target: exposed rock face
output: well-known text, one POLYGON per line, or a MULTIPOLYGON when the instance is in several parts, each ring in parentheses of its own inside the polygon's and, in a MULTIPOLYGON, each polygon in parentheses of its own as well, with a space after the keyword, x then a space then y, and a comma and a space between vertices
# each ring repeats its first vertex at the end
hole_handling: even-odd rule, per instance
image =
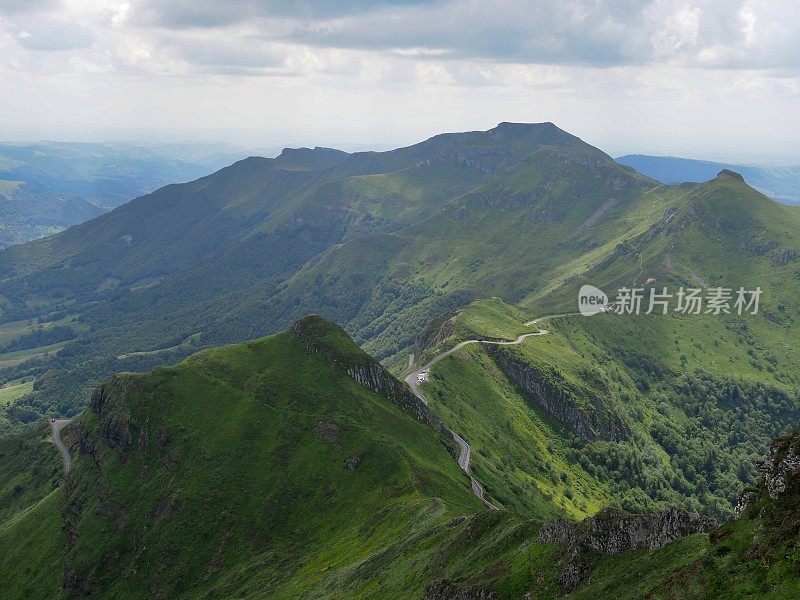
POLYGON ((435 417, 431 410, 402 383, 391 375, 381 364, 376 362, 368 365, 352 365, 345 367, 348 375, 365 387, 390 399, 404 410, 413 414, 418 418, 431 424, 441 431, 446 430, 442 423, 435 417))
POLYGON ((734 517, 737 518, 742 515, 749 505, 757 498, 757 494, 751 491, 747 491, 742 494, 734 509, 734 517))
MULTIPOLYGON (((315 324, 324 323, 328 328, 338 327, 325 321, 320 317, 314 315, 297 320, 288 330, 301 340, 310 351, 322 353, 332 364, 345 370, 348 375, 364 387, 385 397, 421 420, 429 423, 440 431, 445 432, 446 428, 425 404, 418 398, 402 383, 393 376, 378 362, 359 350, 357 354, 345 356, 338 350, 326 344, 324 340, 313 334, 315 324)), ((342 329, 341 334, 347 336, 342 329)))
POLYGON ((592 413, 588 414, 577 408, 570 394, 553 386, 539 373, 528 365, 516 359, 499 348, 488 346, 488 351, 498 362, 505 373, 526 392, 535 398, 543 410, 555 418, 584 440, 593 441, 600 439, 611 441, 619 441, 627 439, 630 434, 628 427, 618 416, 609 410, 599 398, 594 399, 595 409, 592 413))
POLYGON ((770 455, 768 459, 759 464, 758 468, 764 478, 764 484, 771 500, 777 500, 780 495, 785 492, 791 478, 800 476, 800 457, 797 453, 795 446, 787 444, 784 439, 774 440, 770 450, 770 455))
POLYGON ((660 512, 637 515, 630 515, 610 509, 603 511, 596 516, 577 523, 565 521, 542 525, 539 534, 539 542, 568 545, 563 570, 559 578, 559 584, 567 591, 574 589, 590 566, 589 555, 596 553, 603 555, 613 555, 632 550, 655 550, 683 536, 710 530, 716 523, 711 519, 700 517, 677 508, 673 508, 660 512))
POLYGON ((689 513, 679 508, 671 508, 660 512, 630 515, 609 509, 603 511, 596 516, 577 523, 561 521, 552 524, 546 523, 541 526, 539 536, 540 542, 578 545, 605 555, 613 555, 630 550, 643 549, 658 549, 680 537, 707 530, 715 525, 713 520, 689 513))
POLYGON ((121 382, 116 376, 108 382, 103 384, 94 390, 90 402, 90 408, 99 416, 101 437, 111 448, 124 448, 131 445, 132 439, 129 427, 131 415, 122 395, 114 392, 121 382))

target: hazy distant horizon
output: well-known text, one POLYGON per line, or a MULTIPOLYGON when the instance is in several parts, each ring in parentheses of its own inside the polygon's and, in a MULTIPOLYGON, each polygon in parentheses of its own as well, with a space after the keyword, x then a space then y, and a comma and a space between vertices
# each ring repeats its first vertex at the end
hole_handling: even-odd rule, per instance
MULTIPOLYGON (((482 128, 468 128, 446 131, 436 131, 422 137, 397 136, 397 141, 379 140, 374 142, 362 141, 344 136, 332 139, 316 139, 311 135, 248 132, 239 139, 234 132, 215 132, 219 135, 216 139, 206 132, 186 132, 172 136, 161 131, 150 138, 142 137, 142 132, 135 133, 122 131, 109 132, 105 135, 76 135, 69 137, 0 137, 0 144, 71 143, 104 144, 127 144, 147 148, 173 145, 178 146, 195 144, 210 147, 219 147, 219 152, 250 152, 258 156, 275 157, 283 148, 316 147, 330 147, 348 152, 385 151, 415 144, 438 134, 490 129, 495 125, 482 128), (246 139, 253 139, 257 143, 247 144, 246 139)), ((561 127, 570 133, 580 137, 615 158, 635 154, 664 157, 690 159, 722 163, 732 163, 750 166, 773 167, 800 165, 800 154, 789 152, 783 154, 766 151, 759 153, 746 152, 730 147, 716 151, 698 149, 697 153, 691 154, 686 150, 692 145, 678 140, 673 144, 663 143, 648 147, 615 145, 612 140, 611 146, 588 139, 579 132, 561 127)), ((5 133, 0 129, 0 136, 5 133)))
POLYGON ((0 0, 0 138, 77 140, 144 139, 156 141, 211 139, 246 147, 323 145, 344 148, 385 148, 411 144, 441 132, 487 129, 502 121, 551 122, 612 154, 642 153, 738 162, 798 163, 800 155, 800 5, 792 1, 636 0, 624 3, 571 0, 560 2, 508 0, 372 0, 368 2, 277 2, 270 0, 232 0, 227 3, 142 0, 51 0, 36 3, 0 0))

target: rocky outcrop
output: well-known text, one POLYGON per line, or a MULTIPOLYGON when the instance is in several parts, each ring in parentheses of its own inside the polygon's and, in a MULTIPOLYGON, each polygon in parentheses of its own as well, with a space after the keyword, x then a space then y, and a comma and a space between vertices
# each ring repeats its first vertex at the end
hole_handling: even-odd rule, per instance
POLYGON ((429 423, 441 431, 446 431, 445 427, 426 405, 402 383, 391 375, 381 364, 376 362, 369 365, 351 365, 346 368, 348 375, 365 387, 389 399, 407 412, 413 414, 418 418, 429 423))
POLYGON ((112 448, 127 448, 133 443, 129 427, 131 419, 131 414, 124 399, 124 395, 120 391, 120 379, 116 376, 109 381, 101 385, 94 390, 90 402, 91 409, 99 418, 101 438, 112 448))
POLYGON ((752 491, 745 491, 741 496, 734 508, 734 517, 737 518, 742 515, 750 504, 757 498, 757 494, 752 491))
POLYGON ((631 515, 611 509, 604 510, 596 516, 577 523, 562 521, 551 524, 542 524, 539 533, 539 542, 567 545, 567 549, 558 582, 567 592, 575 588, 591 565, 592 554, 613 555, 632 550, 655 550, 679 538, 712 529, 716 524, 713 520, 695 515, 678 508, 672 508, 661 512, 636 515, 631 515))
POLYGON ((630 434, 630 430, 621 418, 609 410, 599 398, 593 398, 594 409, 591 413, 585 412, 577 407, 571 394, 554 386, 541 374, 529 365, 515 358, 500 348, 488 346, 487 349, 511 380, 515 382, 521 389, 533 397, 542 409, 567 427, 579 437, 587 441, 602 439, 610 441, 619 441, 627 439, 630 434))
MULTIPOLYGON (((780 501, 784 504, 793 504, 793 494, 787 494, 787 490, 793 485, 796 495, 800 476, 800 429, 793 434, 789 436, 773 440, 770 446, 768 458, 760 462, 757 467, 761 477, 757 488, 745 491, 741 496, 734 510, 735 517, 741 517, 751 505, 756 504, 760 497, 768 496, 771 501, 780 501)), ((763 508, 763 502, 759 505, 763 508)))
POLYGON ((446 432, 446 428, 425 404, 404 384, 399 381, 378 362, 358 348, 341 328, 316 315, 312 315, 298 320, 288 330, 299 338, 310 351, 322 353, 330 363, 345 370, 348 375, 364 387, 385 397, 407 412, 432 425, 439 431, 446 432), (333 345, 327 341, 329 336, 342 343, 347 342, 345 348, 340 345, 333 345))
POLYGON ((603 555, 615 555, 626 551, 644 549, 655 550, 678 538, 708 530, 716 525, 713 520, 690 513, 682 509, 674 507, 660 512, 632 515, 611 509, 607 509, 595 516, 576 523, 565 521, 542 524, 539 534, 539 540, 544 543, 566 544, 592 550, 603 555))
POLYGON ((772 442, 769 458, 758 465, 758 470, 762 474, 766 490, 771 500, 777 500, 786 490, 791 479, 800 476, 800 456, 797 452, 798 448, 795 444, 787 442, 787 438, 782 438, 772 442))

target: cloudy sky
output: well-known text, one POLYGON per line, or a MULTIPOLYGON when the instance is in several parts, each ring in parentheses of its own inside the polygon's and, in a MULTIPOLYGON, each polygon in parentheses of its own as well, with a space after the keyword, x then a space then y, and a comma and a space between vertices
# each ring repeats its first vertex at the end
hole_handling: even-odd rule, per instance
POLYGON ((250 146, 327 144, 343 147, 383 147, 413 142, 439 132, 488 128, 500 121, 551 121, 614 154, 637 151, 723 159, 800 163, 800 3, 796 0, 419 0, 125 0, 0 0, 0 139, 155 140, 217 139, 250 146))

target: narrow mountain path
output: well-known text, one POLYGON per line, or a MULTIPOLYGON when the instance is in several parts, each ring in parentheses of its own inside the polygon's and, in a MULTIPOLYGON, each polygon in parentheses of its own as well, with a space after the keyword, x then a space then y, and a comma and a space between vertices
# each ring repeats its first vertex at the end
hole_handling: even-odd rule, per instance
POLYGON ((64 426, 71 422, 72 419, 57 419, 51 421, 52 434, 50 440, 59 450, 63 459, 65 475, 72 469, 72 461, 69 451, 63 443, 60 437, 60 433, 64 426))
MULTIPOLYGON (((408 375, 405 380, 415 395, 428 406, 428 402, 420 388, 419 375, 428 374, 433 366, 445 358, 470 344, 480 343, 490 345, 517 345, 531 337, 547 335, 549 331, 543 328, 536 331, 519 335, 515 340, 488 340, 472 339, 463 341, 452 348, 437 355, 426 364, 408 375)), ((471 448, 464 438, 451 429, 446 428, 460 447, 460 455, 458 459, 458 464, 470 479, 473 494, 483 501, 487 507, 493 510, 497 510, 496 506, 486 499, 484 489, 471 473, 471 448)), ((577 315, 581 313, 573 312, 540 317, 527 322, 523 325, 529 327, 548 320, 577 315)))

